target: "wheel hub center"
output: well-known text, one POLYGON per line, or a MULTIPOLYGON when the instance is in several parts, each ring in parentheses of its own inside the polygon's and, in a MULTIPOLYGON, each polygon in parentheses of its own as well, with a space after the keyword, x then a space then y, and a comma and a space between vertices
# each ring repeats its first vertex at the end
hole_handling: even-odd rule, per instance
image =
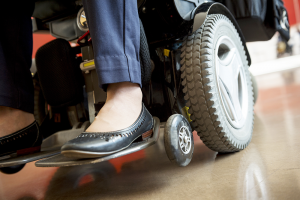
POLYGON ((186 135, 184 138, 184 143, 187 143, 188 141, 188 137, 186 135))

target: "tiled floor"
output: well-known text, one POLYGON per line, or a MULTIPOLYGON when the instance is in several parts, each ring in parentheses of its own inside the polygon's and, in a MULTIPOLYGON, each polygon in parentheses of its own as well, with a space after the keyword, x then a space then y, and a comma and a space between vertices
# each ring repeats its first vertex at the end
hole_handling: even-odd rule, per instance
POLYGON ((66 200, 84 199, 173 199, 256 199, 300 199, 300 131, 297 130, 300 126, 300 67, 289 71, 279 72, 257 76, 257 80, 259 87, 259 97, 255 109, 255 122, 252 142, 245 150, 238 153, 220 155, 208 149, 195 134, 195 150, 193 159, 189 166, 182 168, 177 167, 169 161, 164 150, 162 136, 157 144, 145 150, 123 157, 99 164, 74 167, 58 168, 36 168, 33 163, 27 164, 22 171, 14 175, 8 175, 0 174, 0 200, 32 200, 37 199, 54 200, 59 199, 66 200))

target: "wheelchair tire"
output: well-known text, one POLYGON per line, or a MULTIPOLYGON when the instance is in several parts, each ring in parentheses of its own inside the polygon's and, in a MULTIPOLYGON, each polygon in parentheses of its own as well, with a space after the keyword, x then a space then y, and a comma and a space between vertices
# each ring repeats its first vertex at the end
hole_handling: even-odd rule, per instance
POLYGON ((147 86, 151 80, 152 68, 150 55, 149 48, 146 36, 143 25, 141 19, 140 22, 140 58, 141 76, 141 81, 143 86, 147 86))
POLYGON ((248 64, 243 45, 237 31, 231 21, 223 15, 218 14, 216 15, 209 15, 203 25, 194 33, 184 38, 181 51, 181 58, 182 84, 184 87, 185 99, 191 115, 192 125, 206 146, 215 151, 222 153, 226 153, 239 151, 245 148, 250 142, 252 137, 253 123, 253 95, 251 79, 248 69, 248 64))
POLYGON ((253 95, 254 101, 253 99, 254 103, 255 104, 256 104, 258 96, 258 88, 257 84, 256 79, 250 71, 250 73, 252 82, 253 90, 253 95))

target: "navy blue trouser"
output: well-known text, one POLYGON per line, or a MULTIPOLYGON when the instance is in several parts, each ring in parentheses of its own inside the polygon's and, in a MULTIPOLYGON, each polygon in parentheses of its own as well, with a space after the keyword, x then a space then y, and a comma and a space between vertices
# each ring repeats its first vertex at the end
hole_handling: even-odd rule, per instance
MULTIPOLYGON (((92 37, 96 68, 99 80, 99 86, 104 88, 107 84, 121 82, 130 82, 139 84, 141 87, 141 75, 139 59, 140 37, 140 26, 136 0, 84 0, 84 5, 87 16, 90 32, 92 37)), ((9 9, 3 9, 2 15, 6 18, 1 22, 0 39, 0 106, 5 106, 14 108, 33 113, 33 85, 30 71, 32 52, 32 33, 31 16, 34 8, 34 4, 27 1, 19 1, 18 5, 14 5, 14 13, 9 9)), ((9 5, 2 5, 2 7, 9 8, 9 5)))

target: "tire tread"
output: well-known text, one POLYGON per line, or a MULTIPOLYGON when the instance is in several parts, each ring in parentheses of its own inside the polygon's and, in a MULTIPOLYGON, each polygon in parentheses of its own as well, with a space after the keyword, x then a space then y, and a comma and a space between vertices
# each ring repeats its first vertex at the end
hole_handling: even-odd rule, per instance
MULTIPOLYGON (((216 105, 215 93, 213 92, 212 88, 216 87, 213 82, 213 67, 210 65, 213 58, 213 39, 212 35, 214 32, 215 26, 218 20, 225 20, 233 25, 229 19, 222 15, 209 15, 203 25, 194 33, 185 38, 182 47, 181 61, 182 67, 181 66, 182 76, 182 85, 185 86, 183 90, 185 94, 185 99, 189 108, 189 113, 191 114, 192 124, 200 137, 206 146, 215 151, 226 153, 227 152, 233 152, 242 150, 248 145, 251 139, 251 137, 246 145, 238 144, 227 134, 228 130, 220 118, 220 110, 221 108, 216 105)), ((246 56, 244 51, 241 56, 245 56, 246 62, 246 56)), ((239 36, 236 30, 232 32, 235 32, 239 39, 239 36)), ((241 39, 239 42, 242 44, 241 39)))

